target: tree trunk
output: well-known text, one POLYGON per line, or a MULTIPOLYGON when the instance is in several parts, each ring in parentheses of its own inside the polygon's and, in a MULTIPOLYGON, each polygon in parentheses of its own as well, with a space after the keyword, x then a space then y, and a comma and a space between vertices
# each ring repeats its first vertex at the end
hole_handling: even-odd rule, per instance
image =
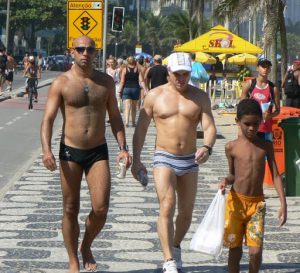
POLYGON ((192 30, 192 24, 193 8, 193 4, 191 0, 189 0, 188 3, 188 7, 189 19, 188 17, 189 23, 188 21, 189 27, 189 40, 192 40, 193 39, 192 30))
POLYGON ((36 44, 35 31, 35 22, 32 22, 31 25, 31 34, 29 38, 29 48, 32 53, 35 48, 36 46, 35 42, 36 44))
POLYGON ((273 83, 277 85, 277 61, 276 57, 277 53, 277 43, 276 34, 275 36, 271 43, 270 48, 270 59, 272 63, 272 67, 270 75, 270 79, 273 83))
POLYGON ((288 56, 287 42, 286 29, 285 23, 284 12, 285 4, 281 1, 280 0, 279 9, 279 26, 281 42, 281 51, 282 49, 281 56, 281 78, 282 80, 287 70, 288 56))
MULTIPOLYGON (((281 78, 279 79, 280 86, 284 77, 287 70, 288 55, 287 42, 286 30, 284 14, 285 4, 283 1, 280 1, 279 6, 278 16, 279 20, 279 26, 281 45, 281 78)), ((282 99, 285 103, 285 98, 286 100, 285 94, 282 93, 282 99)), ((279 85, 280 91, 281 89, 281 88, 279 85)))
POLYGON ((253 44, 257 45, 257 14, 254 14, 253 17, 253 44))
POLYGON ((200 17, 199 26, 198 35, 200 35, 204 33, 204 0, 200 0, 200 11, 199 9, 200 17))

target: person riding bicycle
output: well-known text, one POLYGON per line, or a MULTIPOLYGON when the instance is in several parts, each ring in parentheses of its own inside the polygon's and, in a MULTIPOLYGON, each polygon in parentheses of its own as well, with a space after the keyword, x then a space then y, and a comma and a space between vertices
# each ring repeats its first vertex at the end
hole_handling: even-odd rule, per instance
MULTIPOLYGON (((41 74, 39 70, 37 65, 36 65, 34 56, 29 56, 28 60, 29 62, 29 63, 25 69, 24 72, 24 77, 28 78, 27 80, 26 93, 28 93, 28 90, 30 86, 34 86, 36 87, 37 83, 37 79, 40 79, 41 75, 39 74, 41 74)), ((38 102, 38 93, 36 88, 35 88, 35 92, 34 96, 35 96, 34 102, 38 102)))

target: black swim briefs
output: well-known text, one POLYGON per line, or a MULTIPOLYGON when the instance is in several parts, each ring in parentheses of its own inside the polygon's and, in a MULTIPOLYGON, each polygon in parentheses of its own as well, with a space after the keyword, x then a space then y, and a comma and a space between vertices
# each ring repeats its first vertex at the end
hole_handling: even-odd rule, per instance
POLYGON ((59 159, 65 161, 72 161, 82 166, 85 171, 88 171, 96 161, 104 160, 108 160, 109 159, 108 152, 108 148, 106 143, 103 144, 91 149, 85 150, 71 147, 64 144, 65 143, 60 143, 59 159))

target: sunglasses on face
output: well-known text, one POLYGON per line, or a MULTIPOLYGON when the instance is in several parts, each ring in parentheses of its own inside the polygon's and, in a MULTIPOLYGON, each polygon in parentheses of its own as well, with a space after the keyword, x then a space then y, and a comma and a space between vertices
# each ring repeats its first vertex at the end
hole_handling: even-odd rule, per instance
POLYGON ((94 53, 95 51, 95 47, 75 47, 75 49, 79 54, 83 54, 85 51, 85 49, 87 53, 90 54, 94 53))

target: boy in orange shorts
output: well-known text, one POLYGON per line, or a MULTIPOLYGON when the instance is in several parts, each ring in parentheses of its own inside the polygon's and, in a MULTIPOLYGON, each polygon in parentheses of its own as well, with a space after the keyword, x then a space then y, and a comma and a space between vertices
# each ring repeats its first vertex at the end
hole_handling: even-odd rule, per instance
POLYGON ((249 273, 255 273, 259 271, 262 261, 263 238, 264 232, 265 204, 263 190, 263 181, 265 169, 265 157, 267 158, 270 169, 273 176, 274 185, 279 197, 281 205, 279 212, 280 227, 286 222, 287 212, 287 206, 281 178, 278 173, 274 157, 273 147, 271 142, 261 139, 257 135, 258 128, 262 120, 262 111, 259 103, 252 99, 244 99, 238 104, 236 121, 240 129, 241 133, 238 138, 227 143, 225 147, 225 151, 229 166, 229 175, 220 182, 220 189, 225 190, 226 185, 232 185, 226 201, 224 244, 229 247, 228 268, 229 273, 240 273, 240 261, 242 257, 242 251, 243 239, 245 236, 245 243, 249 248, 249 273))

